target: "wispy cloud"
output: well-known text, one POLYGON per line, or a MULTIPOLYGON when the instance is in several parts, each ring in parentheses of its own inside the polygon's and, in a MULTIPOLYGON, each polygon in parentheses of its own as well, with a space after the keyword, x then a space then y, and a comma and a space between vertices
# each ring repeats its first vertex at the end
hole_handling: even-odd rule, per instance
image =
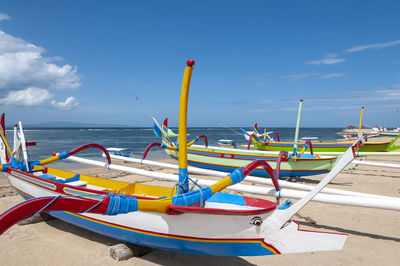
POLYGON ((320 75, 317 73, 303 73, 301 74, 295 74, 283 75, 280 77, 285 78, 295 81, 298 81, 312 77, 315 77, 320 75))
POLYGON ((325 74, 320 77, 325 79, 326 78, 341 77, 347 75, 343 73, 332 73, 330 74, 325 74))
POLYGON ((303 73, 301 74, 296 74, 284 75, 280 77, 285 78, 292 80, 293 81, 298 81, 303 80, 309 78, 324 78, 324 79, 328 78, 341 77, 346 75, 343 73, 330 73, 326 74, 320 73, 303 73))
MULTIPOLYGON (((382 87, 370 90, 366 89, 350 89, 338 96, 322 97, 312 97, 304 99, 305 104, 303 108, 306 110, 320 111, 339 110, 345 111, 348 110, 356 110, 363 106, 379 106, 379 108, 400 108, 400 104, 398 103, 400 100, 400 84, 395 84, 390 86, 382 87)), ((254 113, 271 113, 277 110, 281 112, 292 112, 297 110, 298 106, 298 99, 263 99, 250 103, 251 107, 245 110, 254 113)))
POLYGON ((339 58, 337 57, 341 54, 342 56, 346 54, 351 53, 357 52, 370 49, 381 49, 397 45, 400 45, 400 40, 396 40, 396 41, 387 42, 356 46, 339 53, 334 53, 326 55, 324 58, 318 60, 306 61, 305 64, 316 65, 331 65, 343 62, 347 61, 346 60, 345 58, 339 58))
POLYGON ((11 17, 8 15, 4 13, 0 13, 0 21, 7 20, 11 20, 11 17))
POLYGON ((326 57, 319 60, 309 61, 305 62, 306 64, 317 65, 325 64, 330 65, 335 64, 346 61, 346 59, 333 57, 326 57))
POLYGON ((381 49, 397 45, 400 45, 400 40, 396 40, 396 41, 380 43, 371 44, 367 45, 356 46, 346 50, 345 52, 350 53, 356 52, 369 49, 381 49))

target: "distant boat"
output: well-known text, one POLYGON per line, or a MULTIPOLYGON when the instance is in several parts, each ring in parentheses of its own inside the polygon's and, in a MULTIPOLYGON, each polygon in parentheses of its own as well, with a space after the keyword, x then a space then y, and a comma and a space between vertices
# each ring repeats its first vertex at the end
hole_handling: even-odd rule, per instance
POLYGON ((217 144, 219 147, 232 148, 237 148, 237 145, 235 140, 221 139, 219 140, 218 140, 217 144))
POLYGON ((107 152, 108 151, 110 155, 114 155, 126 157, 132 158, 134 157, 130 149, 128 148, 121 148, 109 147, 111 148, 107 148, 107 152))

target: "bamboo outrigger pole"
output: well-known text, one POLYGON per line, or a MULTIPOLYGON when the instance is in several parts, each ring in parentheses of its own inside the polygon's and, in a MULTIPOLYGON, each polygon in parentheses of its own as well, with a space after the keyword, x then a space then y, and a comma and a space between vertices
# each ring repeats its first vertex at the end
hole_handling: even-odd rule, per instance
POLYGON ((178 194, 179 194, 189 191, 188 181, 187 158, 187 117, 188 97, 191 78, 192 73, 193 69, 193 65, 195 64, 194 60, 189 59, 186 66, 185 70, 182 84, 180 101, 179 114, 179 137, 178 141, 179 161, 179 183, 178 194))
POLYGON ((364 108, 363 106, 361 109, 361 112, 360 116, 359 125, 358 136, 361 136, 362 134, 362 120, 364 108))
POLYGON ((298 139, 299 131, 300 121, 302 109, 303 99, 300 99, 300 102, 298 112, 296 127, 294 143, 293 151, 293 155, 296 155, 298 146, 298 139))

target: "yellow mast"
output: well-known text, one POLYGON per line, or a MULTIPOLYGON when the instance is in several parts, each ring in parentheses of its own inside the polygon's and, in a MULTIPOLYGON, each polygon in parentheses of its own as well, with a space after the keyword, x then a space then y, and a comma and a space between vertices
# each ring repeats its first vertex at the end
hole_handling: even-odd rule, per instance
POLYGON ((191 77, 193 69, 193 65, 195 64, 194 60, 189 59, 186 66, 185 70, 182 84, 180 101, 179 114, 179 137, 178 141, 179 157, 179 184, 178 193, 188 192, 188 181, 187 158, 187 115, 188 99, 191 77))
POLYGON ((360 117, 359 123, 359 127, 358 136, 361 136, 362 134, 362 119, 363 115, 364 107, 362 107, 360 117))

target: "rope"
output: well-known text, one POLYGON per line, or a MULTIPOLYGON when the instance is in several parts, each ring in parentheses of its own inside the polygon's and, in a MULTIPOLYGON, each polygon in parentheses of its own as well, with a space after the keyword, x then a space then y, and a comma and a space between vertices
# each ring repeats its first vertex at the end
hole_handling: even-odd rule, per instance
POLYGON ((228 129, 237 134, 241 136, 243 136, 243 133, 241 133, 230 128, 221 123, 218 124, 222 126, 223 126, 223 127, 228 129))
POLYGON ((140 100, 138 96, 136 96, 136 100, 141 106, 144 110, 151 118, 153 120, 155 120, 151 113, 140 100))
MULTIPOLYGON (((74 198, 85 196, 101 196, 105 194, 84 194, 82 195, 72 195, 64 196, 60 195, 56 196, 47 204, 39 210, 37 211, 33 214, 26 218, 24 219, 27 219, 39 213, 40 213, 52 204, 59 198, 74 198)), ((110 193, 109 193, 100 201, 98 202, 88 209, 80 213, 85 213, 91 210, 100 204, 112 194, 110 193)), ((29 200, 37 199, 38 198, 33 198, 29 200)), ((42 197, 45 198, 47 197, 42 197)))
POLYGON ((107 196, 105 197, 100 201, 85 211, 81 213, 85 213, 88 212, 100 204, 106 199, 110 197, 111 194, 107 194, 107 196))
POLYGON ((54 199, 47 204, 42 208, 41 209, 30 216, 25 219, 27 219, 39 213, 40 213, 49 206, 56 200, 62 196, 60 195, 55 197, 54 198, 54 199))

